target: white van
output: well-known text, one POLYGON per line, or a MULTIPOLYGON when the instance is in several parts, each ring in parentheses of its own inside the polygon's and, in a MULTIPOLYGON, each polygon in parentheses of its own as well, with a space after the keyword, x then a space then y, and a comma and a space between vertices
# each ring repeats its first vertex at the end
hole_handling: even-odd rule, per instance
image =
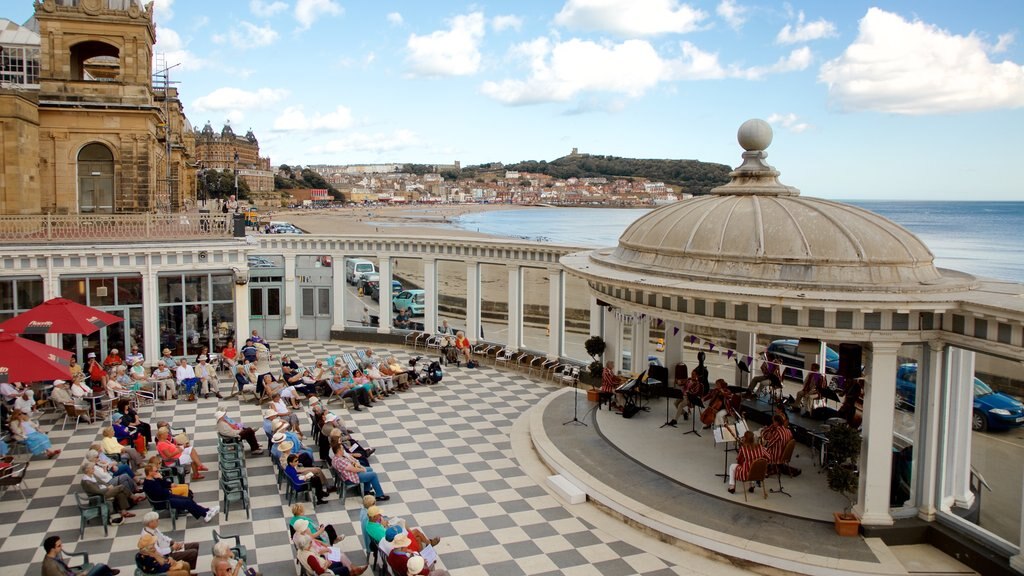
POLYGON ((346 259, 346 279, 349 284, 354 285, 358 284, 364 274, 375 273, 377 272, 375 265, 370 261, 358 259, 346 259))

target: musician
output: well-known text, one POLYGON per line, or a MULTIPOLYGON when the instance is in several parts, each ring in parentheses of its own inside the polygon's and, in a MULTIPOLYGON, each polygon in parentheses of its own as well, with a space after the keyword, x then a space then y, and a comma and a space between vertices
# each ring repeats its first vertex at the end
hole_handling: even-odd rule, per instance
POLYGON ((677 380, 677 385, 679 385, 683 392, 683 396, 675 401, 676 411, 674 418, 669 423, 673 425, 677 424, 678 418, 682 415, 684 419, 688 420, 692 407, 691 397, 699 397, 702 390, 702 385, 696 368, 690 372, 690 378, 682 380, 677 380))
POLYGON ((838 413, 838 415, 846 420, 849 426, 853 428, 859 428, 861 424, 863 407, 863 396, 865 383, 863 378, 856 378, 849 381, 845 391, 843 401, 838 413))
MULTIPOLYGON (((748 430, 744 433, 737 451, 737 459, 735 463, 731 464, 729 468, 728 489, 729 493, 735 493, 735 486, 736 480, 745 481, 747 478, 751 467, 754 461, 762 458, 770 462, 771 458, 768 452, 763 446, 756 442, 753 432, 748 430)), ((751 485, 748 491, 753 492, 755 487, 751 485)))
POLYGON ((756 397, 759 393, 761 387, 765 381, 773 388, 781 388, 782 382, 780 367, 777 357, 773 354, 767 354, 760 367, 761 375, 752 378, 748 386, 747 391, 748 397, 756 397))
POLYGON ((820 373, 820 365, 817 363, 813 363, 810 372, 806 375, 802 390, 798 392, 794 404, 796 410, 800 410, 801 415, 810 416, 812 412, 813 400, 821 395, 821 390, 827 386, 824 375, 820 373))
POLYGON ((731 409, 731 401, 732 395, 729 390, 727 382, 723 379, 718 379, 715 383, 715 387, 705 396, 703 400, 706 407, 700 416, 705 429, 710 428, 712 424, 716 424, 721 425, 731 409))
POLYGON ((602 375, 602 385, 600 391, 600 401, 609 400, 609 409, 620 409, 624 402, 623 396, 616 393, 616 389, 624 383, 625 379, 617 374, 614 369, 615 364, 613 360, 607 360, 602 375))
MULTIPOLYGON (((773 420, 771 424, 761 430, 761 440, 766 450, 769 454, 769 464, 781 462, 785 448, 789 441, 793 439, 793 435, 789 428, 785 416, 777 412, 773 416, 773 420)), ((783 467, 782 472, 792 476, 799 472, 798 470, 790 469, 788 464, 779 464, 783 467)))

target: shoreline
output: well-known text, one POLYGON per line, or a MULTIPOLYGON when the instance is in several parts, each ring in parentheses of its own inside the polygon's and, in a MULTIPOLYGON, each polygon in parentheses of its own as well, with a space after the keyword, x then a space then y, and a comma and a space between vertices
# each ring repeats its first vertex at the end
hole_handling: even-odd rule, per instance
POLYGON ((468 214, 489 211, 528 209, 543 209, 543 207, 509 204, 449 204, 429 206, 420 205, 408 206, 360 207, 316 210, 288 210, 271 213, 274 220, 287 220, 310 234, 324 234, 339 233, 339 229, 348 234, 367 234, 378 233, 389 228, 401 227, 402 234, 443 238, 451 236, 450 232, 456 232, 461 236, 480 238, 512 238, 504 236, 461 228, 454 225, 452 219, 468 214))

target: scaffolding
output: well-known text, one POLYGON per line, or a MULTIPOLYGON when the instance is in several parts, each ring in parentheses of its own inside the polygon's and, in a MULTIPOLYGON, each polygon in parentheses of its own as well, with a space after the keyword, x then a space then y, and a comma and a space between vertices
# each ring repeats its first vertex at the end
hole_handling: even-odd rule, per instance
POLYGON ((178 83, 170 80, 170 70, 181 64, 166 66, 165 54, 158 53, 154 55, 155 61, 153 77, 153 89, 155 93, 162 93, 162 106, 163 116, 162 120, 164 147, 164 163, 165 171, 164 178, 158 182, 157 191, 149 208, 169 213, 183 206, 183 197, 180 193, 179 187, 172 172, 172 128, 170 104, 172 98, 171 91, 172 86, 178 83))

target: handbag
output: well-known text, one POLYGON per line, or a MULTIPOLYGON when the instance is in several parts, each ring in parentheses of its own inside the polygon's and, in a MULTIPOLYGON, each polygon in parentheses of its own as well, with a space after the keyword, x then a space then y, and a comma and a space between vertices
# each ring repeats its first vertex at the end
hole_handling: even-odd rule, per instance
POLYGON ((178 484, 171 487, 171 493, 176 496, 184 497, 188 497, 189 489, 188 484, 178 484))

